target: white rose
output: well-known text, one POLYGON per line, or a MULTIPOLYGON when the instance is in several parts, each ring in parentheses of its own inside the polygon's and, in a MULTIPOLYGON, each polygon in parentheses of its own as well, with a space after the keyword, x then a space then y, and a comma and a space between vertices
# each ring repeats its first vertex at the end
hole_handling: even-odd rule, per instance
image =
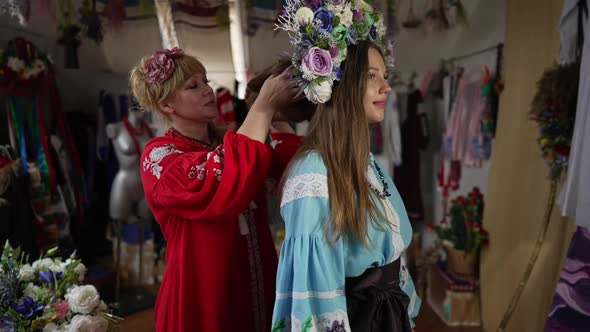
POLYGON ((87 269, 85 265, 84 264, 80 262, 75 268, 74 271, 78 276, 77 282, 78 281, 79 283, 83 282, 86 272, 87 274, 87 269))
POLYGON ((312 10, 310 8, 306 7, 300 7, 295 14, 296 22, 303 24, 308 24, 312 22, 314 18, 314 14, 312 10))
POLYGON ((46 270, 53 269, 56 265, 52 258, 44 258, 43 259, 33 262, 32 267, 34 269, 38 271, 42 270, 46 270))
POLYGON ((66 299, 67 299, 70 305, 70 310, 74 313, 90 314, 101 302, 100 297, 97 290, 94 286, 90 285, 85 285, 83 286, 75 286, 70 289, 66 295, 66 299))
POLYGON ((35 271, 31 265, 27 264, 20 266, 19 275, 19 277, 21 281, 25 281, 25 282, 34 280, 35 275, 35 271))
POLYGON ((23 295, 26 296, 30 297, 36 300, 36 295, 40 288, 32 283, 29 283, 23 291, 23 295))
POLYGON ((105 318, 101 316, 83 315, 75 315, 72 319, 66 330, 66 331, 71 332, 106 332, 108 328, 108 322, 105 318))
POLYGON ((324 81, 319 84, 313 83, 309 84, 304 88, 304 92, 308 100, 316 104, 322 104, 330 100, 332 91, 332 87, 328 81, 324 81))
POLYGON ((43 332, 63 332, 64 330, 64 328, 55 324, 56 323, 49 323, 43 328, 43 332))
POLYGON ((348 6, 347 6, 345 10, 343 11, 338 15, 340 19, 340 24, 341 24, 347 27, 351 26, 353 22, 353 13, 348 6))

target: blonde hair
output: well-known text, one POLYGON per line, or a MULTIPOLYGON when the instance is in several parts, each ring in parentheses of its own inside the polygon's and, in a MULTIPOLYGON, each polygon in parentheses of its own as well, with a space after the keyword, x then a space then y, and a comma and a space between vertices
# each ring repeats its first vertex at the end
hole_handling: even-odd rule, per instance
MULTIPOLYGON (((382 204, 379 198, 370 190, 367 175, 370 147, 369 123, 366 117, 363 104, 369 65, 368 54, 369 48, 380 49, 371 43, 364 41, 348 47, 348 55, 343 67, 342 79, 334 87, 331 100, 324 104, 320 104, 310 122, 306 136, 288 168, 310 151, 318 151, 326 165, 329 196, 330 218, 325 230, 330 233, 330 239, 334 240, 342 236, 347 236, 367 246, 370 241, 368 237, 368 225, 371 220, 380 230, 386 225, 384 216, 379 208, 382 204)), ((283 176, 281 187, 283 188, 288 171, 283 176)))
POLYGON ((191 77, 197 73, 206 74, 206 70, 202 63, 194 57, 189 55, 184 54, 174 59, 175 68, 172 74, 167 80, 160 84, 148 83, 145 78, 144 66, 152 57, 152 55, 143 57, 138 65, 133 68, 130 73, 130 85, 132 93, 142 110, 158 114, 169 120, 169 117, 160 110, 159 103, 169 96, 174 91, 185 83, 191 77))

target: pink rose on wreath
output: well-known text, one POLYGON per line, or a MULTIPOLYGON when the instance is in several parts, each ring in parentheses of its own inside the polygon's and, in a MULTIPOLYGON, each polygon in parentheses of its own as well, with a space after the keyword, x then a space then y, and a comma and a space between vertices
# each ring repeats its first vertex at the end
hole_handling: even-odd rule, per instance
POLYGON ((171 50, 166 49, 162 50, 156 50, 154 54, 144 65, 144 73, 146 81, 153 84, 160 84, 166 81, 172 74, 175 68, 174 58, 180 57, 183 53, 182 49, 176 47, 171 50))
POLYGON ((304 57, 303 60, 305 65, 314 75, 321 76, 328 76, 332 73, 333 69, 332 57, 329 51, 322 49, 318 47, 312 47, 304 57))

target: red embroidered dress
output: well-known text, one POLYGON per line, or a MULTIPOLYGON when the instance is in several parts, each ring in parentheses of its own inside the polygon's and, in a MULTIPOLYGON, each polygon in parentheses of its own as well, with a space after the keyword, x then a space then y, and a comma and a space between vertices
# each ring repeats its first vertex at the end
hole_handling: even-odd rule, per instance
POLYGON ((212 332, 237 331, 269 331, 275 294, 277 257, 269 227, 266 197, 264 182, 267 174, 279 175, 300 144, 301 137, 291 134, 272 135, 274 151, 270 146, 231 131, 225 135, 223 144, 211 151, 206 145, 186 137, 171 129, 164 136, 152 139, 146 146, 142 155, 142 180, 147 199, 167 241, 166 257, 167 265, 155 308, 156 331, 189 331, 212 332))

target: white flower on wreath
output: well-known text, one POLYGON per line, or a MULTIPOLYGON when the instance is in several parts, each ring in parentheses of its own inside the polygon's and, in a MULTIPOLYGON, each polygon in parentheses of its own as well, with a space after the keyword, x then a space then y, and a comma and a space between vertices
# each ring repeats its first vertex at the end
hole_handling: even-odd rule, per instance
POLYGON ((108 322, 105 318, 101 316, 85 315, 77 315, 72 318, 70 323, 67 327, 66 331, 70 332, 106 332, 108 329, 108 322))
POLYGON ((313 21, 314 15, 313 11, 310 8, 306 7, 300 7, 295 14, 296 22, 305 25, 309 24, 313 21))
POLYGON ((19 272, 19 279, 24 282, 31 281, 35 278, 35 270, 32 266, 28 264, 25 264, 20 267, 19 272))
POLYGON ((97 290, 94 286, 90 285, 86 285, 82 286, 75 286, 71 288, 68 292, 65 297, 68 301, 70 305, 70 309, 73 313, 90 314, 99 306, 101 302, 100 297, 97 290))
POLYGON ((375 26, 378 36, 384 36, 386 32, 386 28, 384 24, 383 20, 380 20, 375 23, 375 26))
POLYGON ((11 69, 11 70, 15 72, 19 72, 25 68, 25 63, 21 60, 19 58, 13 57, 9 57, 7 63, 7 67, 11 69))
POLYGON ((315 80, 318 76, 317 76, 312 72, 310 68, 308 68, 306 64, 303 62, 301 62, 301 67, 300 67, 302 74, 302 78, 307 81, 311 81, 315 80))
POLYGON ((306 98, 316 104, 322 104, 330 100, 332 92, 332 88, 330 82, 324 80, 319 84, 312 82, 305 87, 304 91, 306 98))
POLYGON ((349 3, 344 4, 346 5, 341 4, 337 5, 331 4, 326 7, 329 10, 334 13, 335 16, 339 17, 340 21, 339 25, 340 24, 349 27, 353 22, 353 13, 349 3))

